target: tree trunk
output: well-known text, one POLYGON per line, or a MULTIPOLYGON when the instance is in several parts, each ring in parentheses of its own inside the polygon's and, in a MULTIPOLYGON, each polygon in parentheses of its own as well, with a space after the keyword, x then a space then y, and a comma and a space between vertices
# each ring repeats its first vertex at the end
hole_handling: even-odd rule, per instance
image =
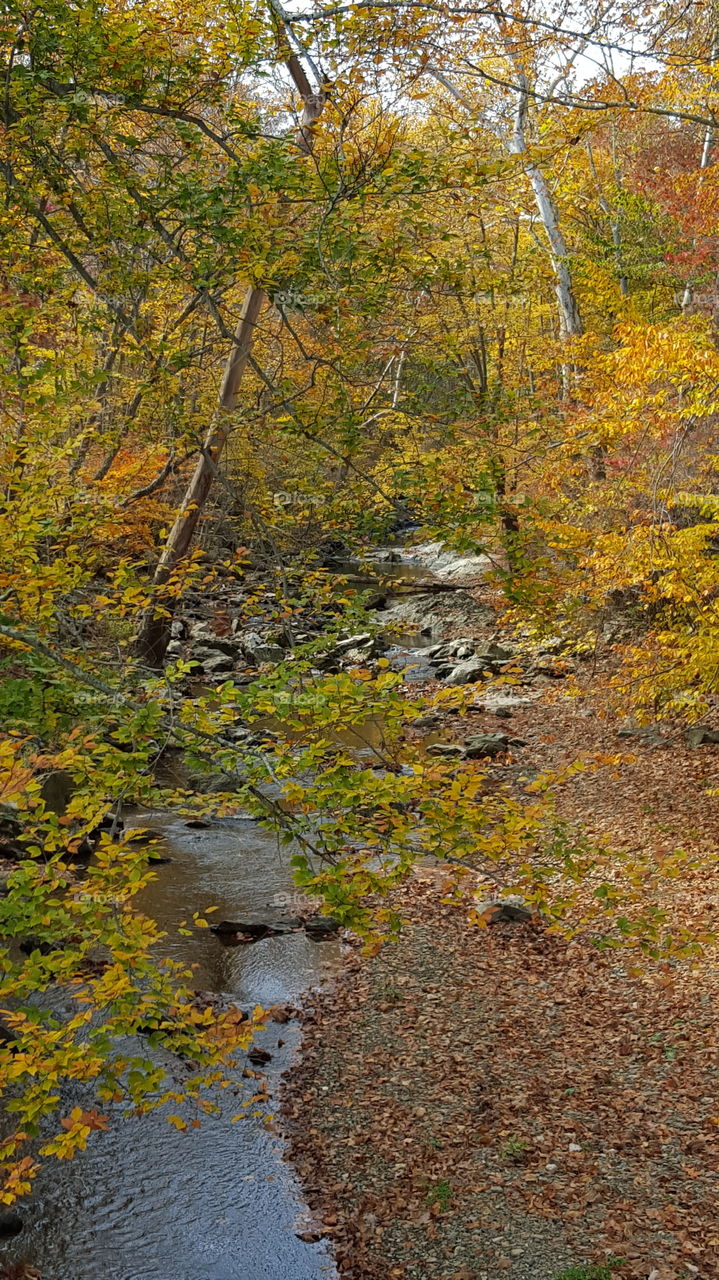
POLYGON ((190 547, 214 479, 215 467, 222 454, 232 426, 230 415, 236 406, 240 386, 251 352, 256 327, 265 296, 261 289, 250 287, 247 291, 230 352, 226 360, 215 419, 207 434, 196 466, 156 569, 153 582, 154 596, 145 614, 137 642, 138 655, 145 664, 156 669, 162 668, 169 640, 172 617, 171 596, 164 603, 161 594, 177 566, 185 557, 190 547))
MULTIPOLYGON (((551 261, 555 278, 555 288, 558 304, 561 333, 563 337, 582 336, 583 326, 573 287, 569 252, 560 227, 556 206, 543 172, 534 164, 529 162, 526 169, 546 236, 549 243, 551 261)), ((526 76, 521 72, 518 77, 517 103, 514 128, 508 149, 514 154, 525 156, 529 153, 526 138, 526 119, 528 107, 528 89, 526 76)))
MULTIPOLYGON (((236 407, 241 382, 250 357, 257 325, 265 296, 262 289, 250 287, 247 292, 224 370, 216 414, 206 436, 198 462, 155 572, 153 583, 153 596, 143 618, 136 644, 139 660, 154 669, 162 669, 170 637, 173 608, 178 592, 164 591, 174 572, 188 552, 210 491, 217 467, 232 427, 230 415, 236 407)), ((270 0, 281 24, 278 34, 284 46, 285 64, 304 103, 297 141, 305 155, 312 151, 314 126, 323 108, 325 95, 321 87, 314 93, 298 57, 289 46, 287 36, 287 18, 278 0, 270 0)))

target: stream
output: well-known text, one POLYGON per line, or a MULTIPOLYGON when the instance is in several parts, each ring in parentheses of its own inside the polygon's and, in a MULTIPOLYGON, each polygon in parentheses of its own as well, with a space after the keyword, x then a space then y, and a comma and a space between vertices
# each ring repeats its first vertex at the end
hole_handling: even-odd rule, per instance
MULTIPOLYGON (((304 1205, 290 1167, 282 1160, 282 1141, 251 1115, 231 1125, 228 1118, 241 1109, 241 1098, 222 1094, 223 1116, 203 1116, 201 1128, 178 1133, 160 1113, 137 1118, 117 1118, 107 1134, 92 1134, 87 1151, 68 1164, 48 1163, 39 1176, 23 1233, 0 1256, 36 1265, 44 1280, 330 1280, 337 1273, 324 1245, 304 1242, 295 1235, 294 1225, 304 1205)), ((162 814, 142 814, 141 823, 162 832, 171 863, 157 867, 156 878, 137 901, 168 933, 163 945, 166 955, 185 964, 197 964, 197 988, 231 995, 242 1008, 293 1002, 310 987, 316 987, 339 962, 339 943, 314 943, 302 932, 268 938, 249 946, 225 947, 208 930, 197 930, 191 938, 179 936, 176 926, 193 911, 218 905, 217 919, 260 915, 282 895, 294 895, 288 852, 252 821, 226 819, 202 830, 189 828, 182 819, 162 814)), ((272 1062, 264 1070, 275 1088, 298 1046, 299 1027, 294 1022, 268 1025, 255 1042, 273 1053, 272 1062)))
MULTIPOLYGON (((231 1125, 228 1119, 242 1108, 242 1098, 227 1090, 218 1098, 224 1114, 202 1118, 201 1128, 177 1132, 160 1113, 134 1118, 113 1117, 109 1134, 93 1133, 86 1151, 67 1164, 50 1161, 39 1174, 33 1199, 23 1210, 27 1226, 17 1239, 0 1250, 0 1261, 25 1262, 37 1267, 43 1280, 331 1280, 337 1274, 327 1246, 300 1240, 298 1220, 305 1206, 279 1137, 251 1115, 231 1125)), ((186 966, 195 965, 197 989, 229 996, 242 1008, 299 1002, 300 996, 329 978, 340 962, 341 943, 311 941, 303 931, 265 939, 253 945, 226 947, 209 930, 194 930, 191 937, 180 936, 176 926, 195 912, 216 906, 218 920, 259 917, 278 904, 292 914, 298 903, 289 864, 290 852, 250 819, 222 819, 199 829, 174 814, 140 814, 134 822, 161 834, 168 863, 156 867, 154 879, 138 898, 138 905, 164 929, 163 954, 186 966)), ((391 626, 389 660, 412 681, 431 676, 431 664, 423 651, 433 643, 432 628, 419 626, 411 610, 405 624, 390 589, 381 617, 391 626)), ((298 1023, 270 1023, 255 1042, 273 1054, 266 1072, 276 1107, 281 1075, 288 1070, 299 1043, 298 1023)), ((391 552, 377 559, 378 576, 403 582, 432 577, 433 567, 417 557, 391 552)), ((67 1098, 68 1106, 92 1103, 80 1088, 67 1098)), ((349 746, 368 747, 366 725, 360 738, 349 736, 349 746)), ((181 1073, 181 1066, 168 1057, 166 1065, 171 1075, 181 1073)))

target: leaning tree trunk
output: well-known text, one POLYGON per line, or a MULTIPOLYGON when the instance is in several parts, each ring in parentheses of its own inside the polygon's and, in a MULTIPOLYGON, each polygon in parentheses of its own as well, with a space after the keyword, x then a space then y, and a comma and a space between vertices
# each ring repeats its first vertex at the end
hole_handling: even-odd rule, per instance
POLYGON ((179 563, 184 559, 193 541, 196 529, 211 488, 217 464, 222 454, 232 426, 231 415, 236 406, 241 382, 251 354, 255 330, 264 300, 264 292, 252 286, 247 291, 229 355, 226 361, 218 402, 216 417, 207 434, 194 471, 155 571, 153 586, 153 598, 145 614, 137 643, 138 655, 147 665, 159 669, 163 664, 169 640, 172 617, 172 593, 163 603, 162 592, 179 563))
MULTIPOLYGON (((153 582, 153 596, 143 618, 136 644, 137 654, 141 661, 156 670, 162 667, 170 637, 173 610, 178 593, 166 589, 175 570, 188 553, 215 477, 218 463, 232 429, 232 414, 236 407, 242 379, 250 358, 257 326, 265 295, 262 289, 251 286, 247 291, 224 370, 215 417, 208 431, 194 471, 156 569, 153 582)), ((313 127, 321 112, 325 98, 321 88, 314 92, 298 58, 287 44, 286 26, 280 31, 285 43, 285 63, 303 102, 303 111, 297 141, 302 151, 309 155, 313 144, 313 127)), ((285 25, 288 20, 278 1, 274 0, 272 5, 285 25)))

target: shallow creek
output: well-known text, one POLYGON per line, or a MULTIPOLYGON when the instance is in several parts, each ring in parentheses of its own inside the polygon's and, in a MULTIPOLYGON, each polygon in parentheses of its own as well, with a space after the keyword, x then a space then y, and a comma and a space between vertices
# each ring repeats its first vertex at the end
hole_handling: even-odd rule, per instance
MULTIPOLYGON (((242 1098, 222 1096, 223 1116, 202 1118, 201 1128, 179 1133, 160 1114, 116 1120, 108 1134, 93 1134, 87 1151, 66 1166, 50 1162, 40 1175, 22 1235, 0 1253, 0 1260, 26 1261, 39 1268, 43 1280, 332 1280, 337 1272, 324 1244, 302 1242, 296 1233, 303 1206, 301 1192, 282 1156, 282 1141, 254 1117, 231 1124, 228 1119, 241 1108, 242 1098)), ((339 963, 340 943, 312 943, 303 932, 269 938, 250 946, 225 947, 207 930, 195 930, 192 937, 179 936, 176 926, 196 911, 217 906, 216 920, 260 916, 271 906, 296 906, 288 852, 251 820, 225 819, 198 830, 172 814, 144 814, 133 822, 162 833, 170 863, 156 868, 156 877, 137 903, 166 930, 163 953, 186 966, 195 964, 197 989, 229 995, 244 1009, 294 1001, 327 978, 339 963)), ((401 622, 391 633, 390 662, 410 680, 422 680, 432 673, 424 649, 433 643, 431 636, 401 629, 401 622)), ((265 1072, 275 1093, 299 1043, 298 1025, 270 1023, 256 1043, 273 1053, 265 1072)), ((377 582, 426 580, 432 573, 410 555, 377 562, 377 582)), ((382 725, 373 723, 345 734, 346 745, 364 753, 381 743, 382 725)), ((168 1059, 168 1071, 181 1074, 180 1066, 168 1059)), ((80 1092, 68 1103, 92 1101, 80 1092)))
MULTIPOLYGON (((22 1235, 1 1256, 33 1262, 46 1280, 331 1280, 336 1272, 324 1245, 301 1242, 295 1233, 302 1198, 289 1166, 282 1161, 282 1142, 257 1119, 228 1122, 240 1108, 241 1098, 224 1094, 222 1117, 202 1117, 202 1128, 179 1133, 159 1114, 116 1121, 109 1133, 93 1135, 87 1151, 68 1165, 48 1164, 41 1174, 22 1235)), ((338 962, 339 944, 311 942, 303 932, 267 939, 250 946, 225 947, 208 930, 197 930, 190 939, 177 934, 177 924, 196 910, 218 905, 217 919, 261 915, 269 905, 290 901, 293 890, 287 850, 279 851, 274 838, 249 821, 225 820, 201 831, 187 827, 182 819, 152 813, 137 820, 163 833, 172 863, 157 867, 156 878, 137 903, 167 930, 164 953, 185 964, 198 964, 196 983, 199 990, 229 993, 242 1008, 296 1001, 302 992, 318 984, 338 962)), ((269 1023, 256 1042, 274 1054, 265 1072, 276 1086, 298 1044, 297 1025, 269 1023)))

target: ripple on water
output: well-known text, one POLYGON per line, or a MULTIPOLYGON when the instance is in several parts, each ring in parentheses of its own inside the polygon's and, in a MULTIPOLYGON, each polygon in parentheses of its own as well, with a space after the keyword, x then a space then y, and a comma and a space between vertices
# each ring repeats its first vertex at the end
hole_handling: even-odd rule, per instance
MULTIPOLYGON (((230 1124, 243 1099, 222 1094, 223 1116, 202 1118, 202 1127, 179 1134, 160 1114, 122 1120, 107 1134, 93 1135, 87 1151, 69 1164, 49 1163, 40 1175, 24 1233, 13 1242, 4 1256, 33 1262, 41 1271, 43 1280, 330 1280, 336 1273, 326 1247, 298 1240, 292 1226, 303 1205, 290 1168, 281 1161, 281 1142, 254 1117, 230 1124)), ((325 962, 337 963, 338 945, 313 943, 302 933, 270 938, 251 946, 227 948, 204 929, 185 939, 176 934, 178 922, 209 906, 218 906, 217 918, 259 914, 279 895, 293 891, 287 852, 255 824, 224 822, 203 831, 189 830, 181 820, 152 813, 141 820, 164 834, 173 863, 157 868, 157 878, 143 896, 142 907, 169 931, 164 950, 174 959, 197 964, 197 988, 231 993, 241 1006, 292 1001, 321 978, 325 962)), ((297 1026, 269 1024, 258 1040, 274 1054, 268 1073, 275 1082, 287 1065, 298 1038, 297 1026)))

